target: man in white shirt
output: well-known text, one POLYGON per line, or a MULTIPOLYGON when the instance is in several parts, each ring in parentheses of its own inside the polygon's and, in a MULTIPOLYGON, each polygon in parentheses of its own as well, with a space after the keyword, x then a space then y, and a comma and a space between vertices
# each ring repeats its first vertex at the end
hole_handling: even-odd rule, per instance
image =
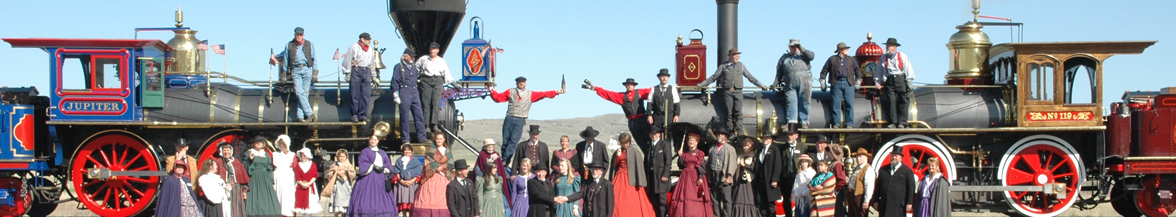
POLYGON ((848 178, 848 192, 853 194, 848 197, 848 215, 852 217, 864 217, 868 216, 868 208, 869 200, 873 193, 874 185, 873 181, 876 179, 877 173, 869 169, 870 167, 869 161, 872 156, 865 148, 859 148, 853 154, 853 158, 855 166, 848 178))
POLYGON ((371 38, 369 33, 364 33, 360 34, 358 42, 350 46, 347 53, 343 56, 342 66, 344 73, 350 73, 350 92, 352 104, 351 107, 350 120, 354 122, 365 121, 368 119, 367 115, 368 105, 370 101, 373 75, 375 66, 375 49, 370 47, 371 38))
POLYGON ((429 55, 421 57, 414 63, 420 73, 419 86, 424 115, 429 128, 435 130, 440 116, 440 103, 444 89, 444 85, 454 83, 455 81, 451 73, 445 60, 439 55, 440 45, 436 42, 431 42, 429 49, 429 55))
POLYGON ((883 55, 879 63, 883 67, 878 67, 878 71, 874 72, 875 84, 876 88, 883 89, 883 94, 890 98, 885 102, 889 103, 883 108, 888 108, 887 119, 890 128, 905 128, 908 120, 910 97, 909 93, 913 90, 911 83, 914 79, 913 68, 906 54, 896 50, 900 45, 895 38, 889 38, 885 44, 887 53, 883 55))

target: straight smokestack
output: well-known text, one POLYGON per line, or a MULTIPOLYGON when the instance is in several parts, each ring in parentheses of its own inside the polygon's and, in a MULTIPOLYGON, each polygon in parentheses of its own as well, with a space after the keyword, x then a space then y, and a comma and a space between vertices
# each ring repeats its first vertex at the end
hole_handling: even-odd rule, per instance
POLYGON ((740 0, 716 0, 718 13, 718 30, 718 49, 716 50, 718 59, 717 65, 728 61, 729 57, 727 54, 728 50, 732 48, 737 48, 737 5, 740 0))

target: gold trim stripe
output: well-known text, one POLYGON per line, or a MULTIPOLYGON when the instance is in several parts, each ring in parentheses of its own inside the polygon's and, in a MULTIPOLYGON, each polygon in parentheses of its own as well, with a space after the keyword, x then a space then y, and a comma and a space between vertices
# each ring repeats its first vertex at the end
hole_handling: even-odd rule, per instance
MULTIPOLYGON (((217 93, 219 92, 219 88, 214 87, 210 89, 210 99, 209 110, 210 108, 209 115, 209 121, 210 123, 215 122, 215 113, 217 101, 217 93)), ((209 84, 210 86, 214 84, 209 84)))
POLYGON ((239 123, 240 113, 240 109, 242 94, 243 89, 238 89, 235 101, 234 110, 234 115, 233 122, 235 123, 239 123))

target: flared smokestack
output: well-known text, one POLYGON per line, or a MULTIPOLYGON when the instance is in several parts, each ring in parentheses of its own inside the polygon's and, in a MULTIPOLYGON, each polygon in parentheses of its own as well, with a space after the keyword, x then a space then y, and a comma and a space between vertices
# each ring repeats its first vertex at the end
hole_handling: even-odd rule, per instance
POLYGON ((418 56, 429 54, 429 44, 436 41, 440 46, 440 55, 444 55, 455 33, 463 20, 466 8, 465 2, 461 0, 432 0, 428 1, 418 0, 388 0, 390 17, 396 25, 398 31, 408 47, 416 50, 418 56))
POLYGON ((718 49, 716 50, 718 59, 718 64, 720 64, 728 61, 727 53, 730 48, 737 48, 738 44, 737 43, 737 8, 738 0, 716 0, 718 11, 718 49))

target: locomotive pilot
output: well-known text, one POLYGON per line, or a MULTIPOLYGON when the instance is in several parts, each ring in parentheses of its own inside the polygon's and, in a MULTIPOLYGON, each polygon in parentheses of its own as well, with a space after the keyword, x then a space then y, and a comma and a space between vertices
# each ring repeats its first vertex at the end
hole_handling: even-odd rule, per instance
POLYGON ((371 38, 369 33, 365 32, 359 35, 359 41, 349 47, 348 52, 343 56, 342 67, 344 72, 350 74, 350 92, 352 103, 350 117, 351 122, 365 121, 368 119, 367 112, 371 96, 372 80, 374 74, 375 62, 375 54, 376 50, 370 46, 371 38))
POLYGON ((410 117, 414 124, 416 132, 416 137, 418 142, 424 142, 428 140, 426 135, 427 131, 426 124, 422 110, 422 103, 419 94, 417 81, 420 75, 419 71, 413 66, 415 50, 407 47, 402 55, 399 63, 394 66, 393 76, 391 82, 391 90, 394 95, 394 101, 398 104, 400 115, 401 138, 402 144, 406 144, 410 142, 409 126, 410 117))
POLYGON ((728 51, 729 61, 720 65, 713 75, 698 85, 699 88, 704 88, 717 81, 717 89, 712 95, 718 102, 716 106, 720 114, 719 117, 723 124, 722 125, 728 126, 734 132, 740 132, 740 122, 742 118, 741 109, 742 106, 741 101, 743 97, 743 80, 745 76, 750 82, 764 90, 767 90, 747 69, 742 62, 739 61, 741 52, 739 52, 737 48, 733 48, 728 51))
POLYGON ((789 52, 782 55, 778 62, 776 75, 772 86, 783 85, 785 101, 785 114, 788 124, 795 125, 799 123, 802 128, 808 128, 809 120, 809 104, 811 96, 811 69, 810 62, 815 58, 815 54, 811 51, 803 48, 798 39, 791 39, 789 43, 789 52))
POLYGON ((886 43, 886 54, 882 55, 881 63, 882 67, 878 67, 878 71, 874 73, 875 84, 876 88, 882 89, 883 93, 888 99, 887 104, 884 108, 888 108, 887 120, 890 128, 905 128, 908 120, 910 97, 908 94, 913 89, 910 83, 914 80, 913 68, 908 58, 904 53, 897 51, 897 49, 900 45, 895 38, 889 38, 886 43))

